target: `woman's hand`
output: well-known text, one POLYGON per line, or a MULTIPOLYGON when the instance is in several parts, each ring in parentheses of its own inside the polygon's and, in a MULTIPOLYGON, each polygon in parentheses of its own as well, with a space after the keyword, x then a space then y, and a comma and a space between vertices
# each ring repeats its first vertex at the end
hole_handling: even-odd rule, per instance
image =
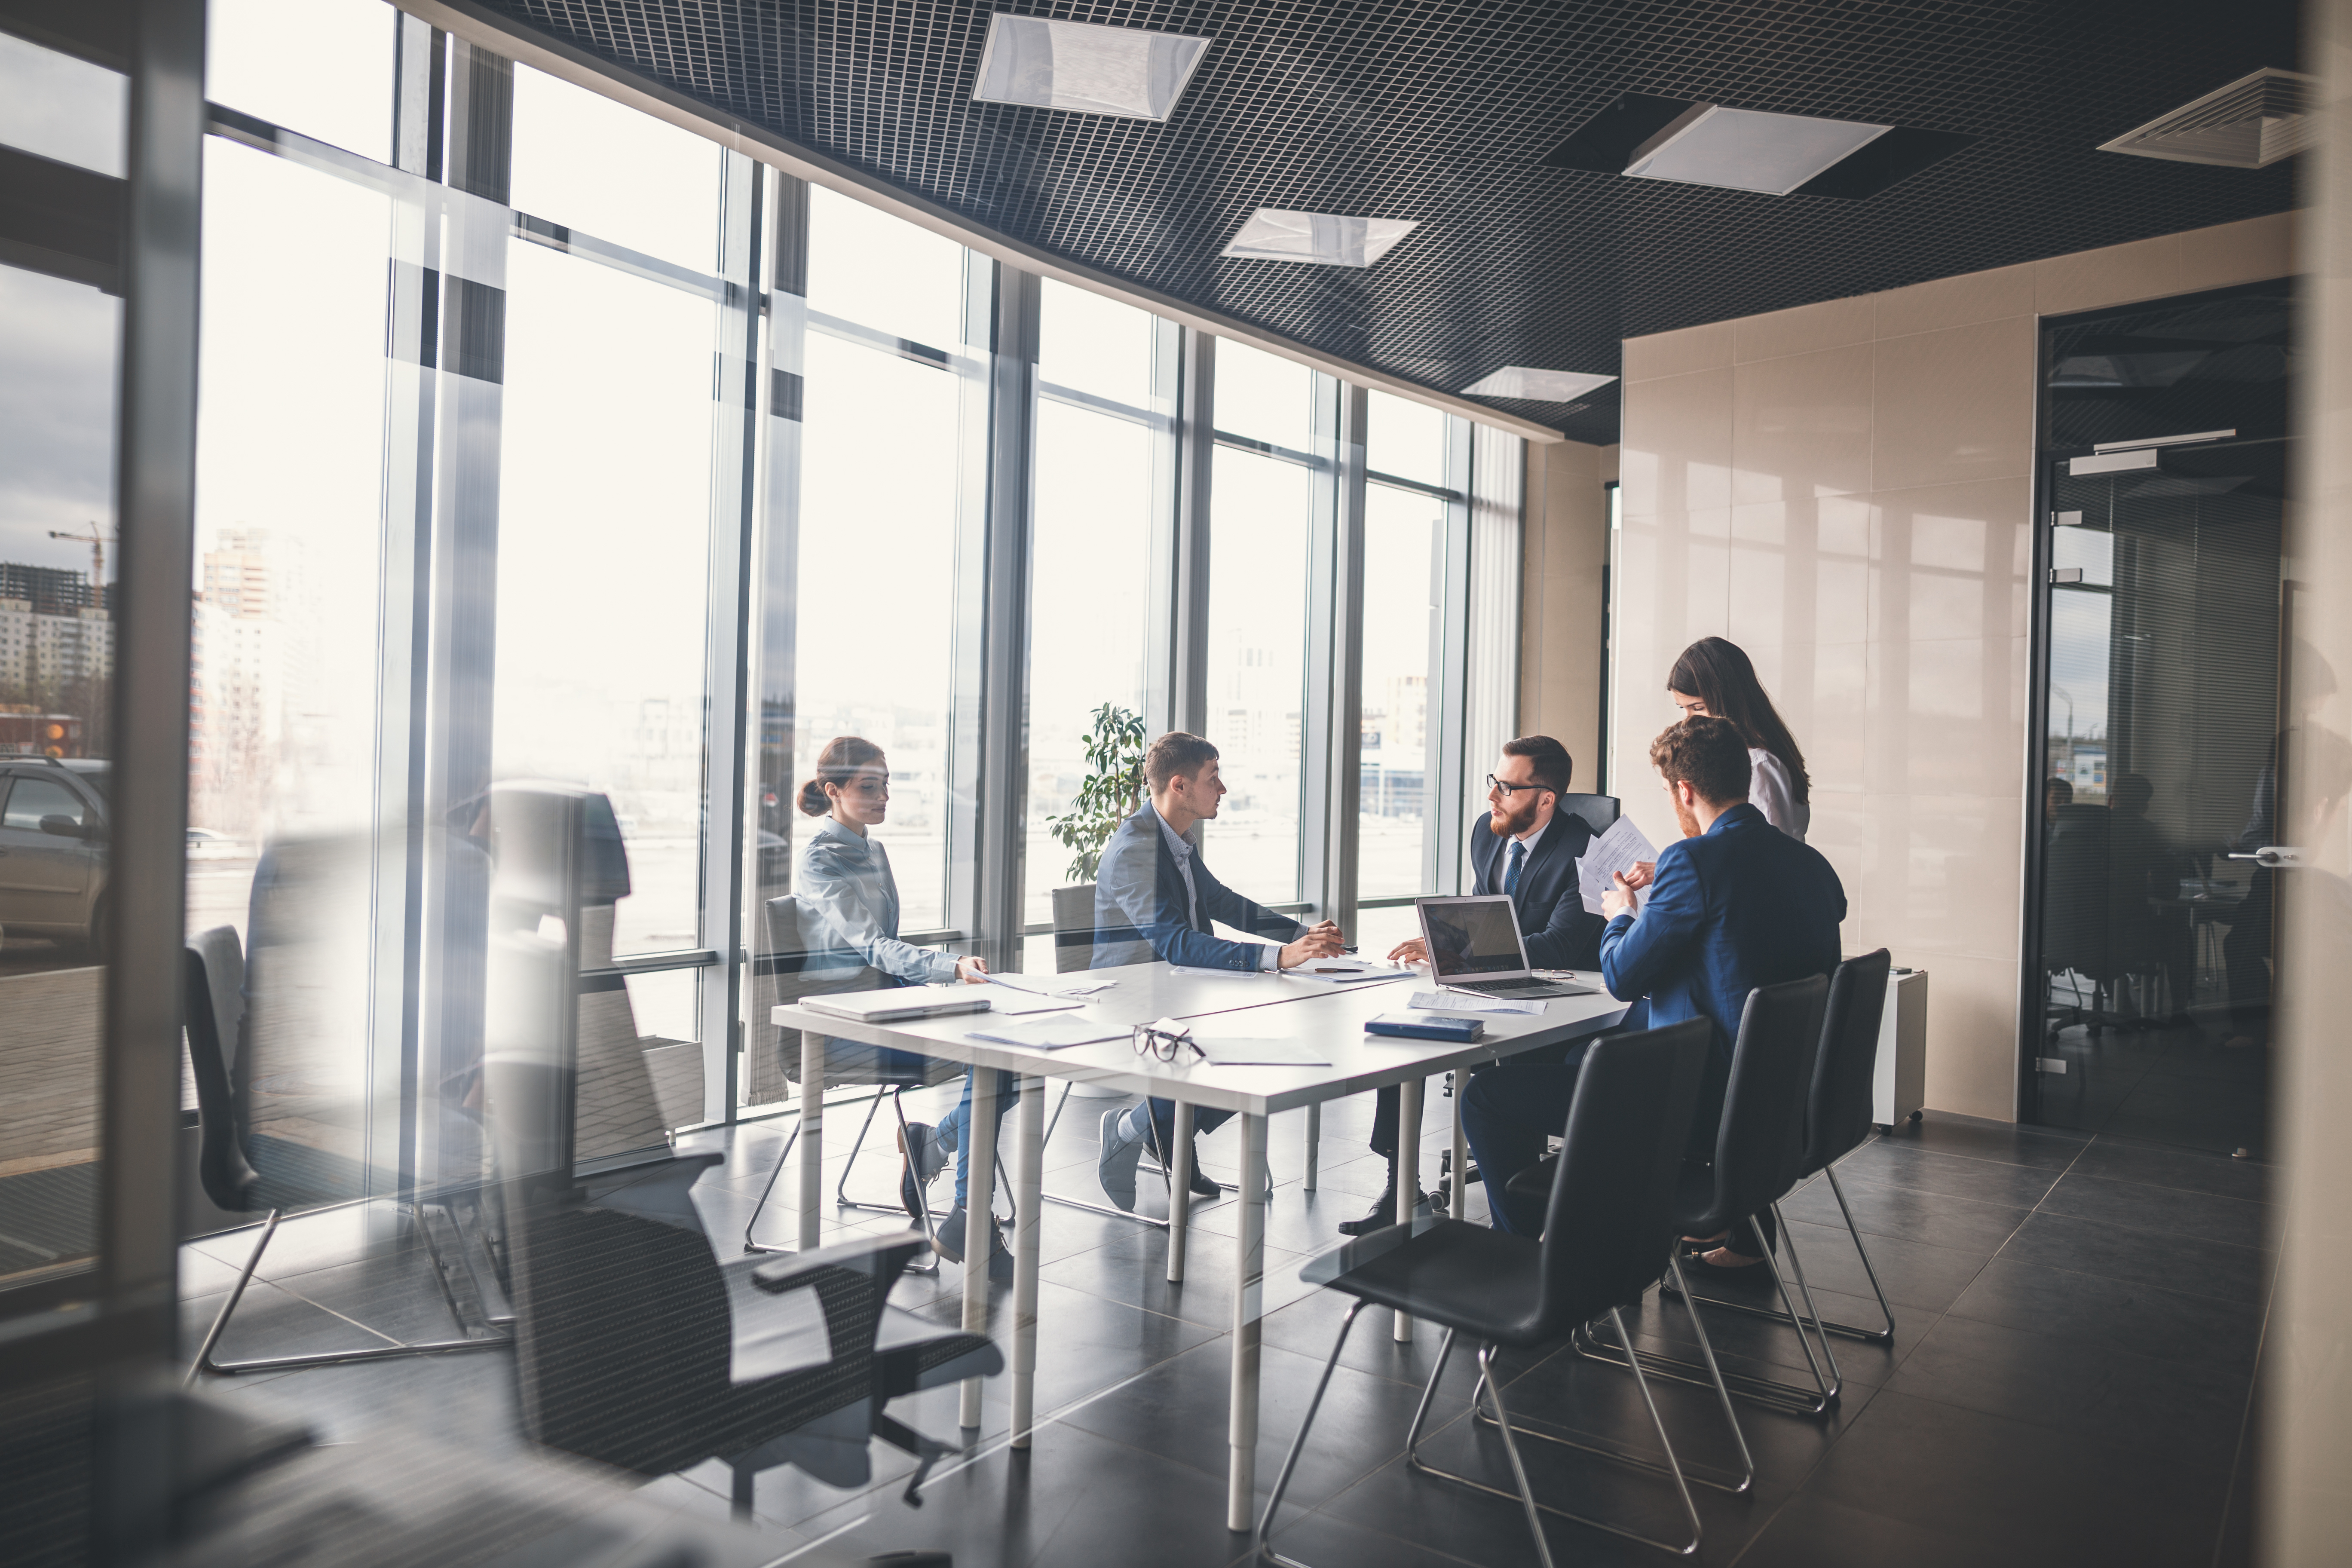
POLYGON ((958 957, 956 963, 956 977, 966 984, 988 984, 989 971, 984 960, 975 956, 958 957))

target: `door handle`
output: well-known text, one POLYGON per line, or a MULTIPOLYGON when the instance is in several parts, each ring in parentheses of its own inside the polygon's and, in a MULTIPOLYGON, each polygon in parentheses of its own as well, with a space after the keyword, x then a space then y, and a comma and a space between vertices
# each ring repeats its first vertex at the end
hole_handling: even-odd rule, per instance
POLYGON ((2305 851, 2295 847, 2265 846, 2252 853, 2231 852, 2227 858, 2235 860, 2252 860, 2267 868, 2292 868, 2303 866, 2305 862, 2305 851))

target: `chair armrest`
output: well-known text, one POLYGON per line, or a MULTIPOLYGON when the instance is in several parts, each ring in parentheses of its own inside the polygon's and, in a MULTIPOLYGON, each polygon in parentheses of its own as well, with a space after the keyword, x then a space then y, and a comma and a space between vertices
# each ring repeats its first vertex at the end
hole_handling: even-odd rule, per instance
POLYGON ((774 1295, 806 1285, 826 1268, 841 1268, 870 1277, 878 1296, 886 1296, 902 1271, 929 1250, 929 1242, 918 1234, 865 1237, 776 1258, 754 1269, 751 1279, 757 1289, 774 1295))

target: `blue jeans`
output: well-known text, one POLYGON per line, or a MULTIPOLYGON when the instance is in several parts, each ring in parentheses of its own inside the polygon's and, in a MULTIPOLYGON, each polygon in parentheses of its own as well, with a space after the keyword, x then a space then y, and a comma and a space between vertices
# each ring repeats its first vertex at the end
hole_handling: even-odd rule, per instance
MULTIPOLYGON (((1168 1152, 1168 1158, 1173 1159, 1174 1101, 1167 1099, 1155 1097, 1149 1100, 1150 1111, 1159 1139, 1158 1150, 1168 1152)), ((1229 1110, 1203 1109, 1195 1107, 1194 1131, 1196 1136, 1213 1131, 1235 1114, 1229 1110)))
MULTIPOLYGON (((968 1152, 966 1134, 971 1124, 975 1070, 967 1073, 962 1094, 958 1105, 938 1125, 937 1131, 942 1145, 956 1151, 954 1201, 958 1208, 965 1205, 968 1188, 968 1152)), ((998 1068, 995 1104, 1000 1150, 1003 1117, 1018 1102, 1018 1085, 1015 1074, 998 1068)))

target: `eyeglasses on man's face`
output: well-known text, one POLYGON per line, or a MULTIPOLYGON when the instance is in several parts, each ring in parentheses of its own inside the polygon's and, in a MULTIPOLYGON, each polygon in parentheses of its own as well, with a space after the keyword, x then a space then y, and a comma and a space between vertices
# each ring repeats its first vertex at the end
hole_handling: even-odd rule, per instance
POLYGON ((1136 1026, 1132 1032, 1133 1047, 1137 1054, 1151 1056, 1163 1062, 1175 1062, 1182 1053, 1189 1052, 1192 1058, 1207 1061, 1207 1054, 1185 1029, 1169 1030, 1147 1024, 1136 1026))
POLYGON ((1486 783, 1490 792, 1500 792, 1507 798, 1515 796, 1517 793, 1543 790, 1549 787, 1537 783, 1514 783, 1499 780, 1495 774, 1486 775, 1486 783))

